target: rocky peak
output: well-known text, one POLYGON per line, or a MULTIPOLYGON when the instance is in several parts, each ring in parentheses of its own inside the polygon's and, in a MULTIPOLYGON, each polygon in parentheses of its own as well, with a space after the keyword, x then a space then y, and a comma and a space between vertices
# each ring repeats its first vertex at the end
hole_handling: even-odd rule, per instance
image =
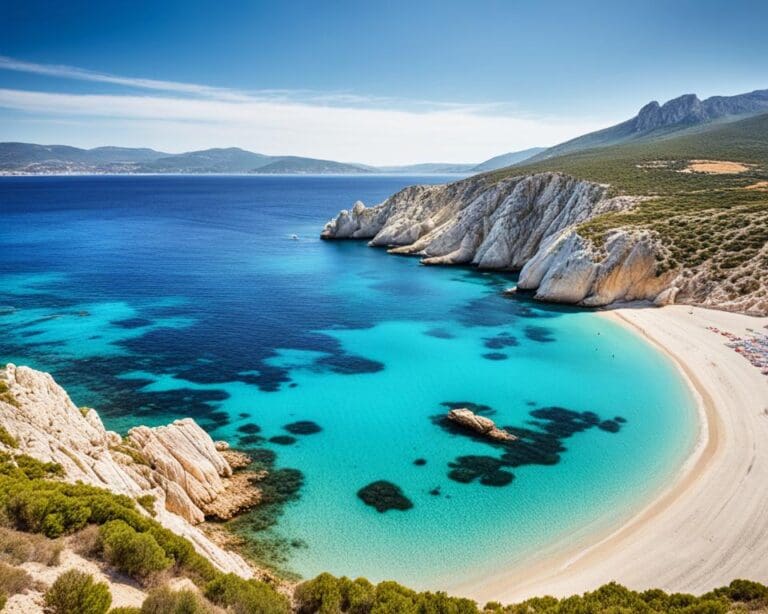
POLYGON ((637 116, 630 121, 632 132, 643 133, 670 126, 682 126, 698 124, 725 116, 764 112, 768 110, 768 90, 757 90, 752 92, 735 96, 715 96, 702 101, 694 94, 686 94, 670 100, 663 105, 659 105, 658 101, 652 101, 641 108, 637 116))
POLYGON ((634 120, 634 132, 646 132, 677 124, 698 123, 707 119, 707 113, 698 97, 694 94, 686 94, 671 100, 662 105, 655 101, 650 102, 642 108, 634 120))

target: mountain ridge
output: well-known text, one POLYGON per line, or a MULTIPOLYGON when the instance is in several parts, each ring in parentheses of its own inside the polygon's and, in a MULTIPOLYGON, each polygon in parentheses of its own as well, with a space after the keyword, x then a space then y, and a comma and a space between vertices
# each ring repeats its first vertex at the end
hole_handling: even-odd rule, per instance
POLYGON ((211 148, 173 154, 146 148, 130 148, 114 146, 104 146, 86 149, 65 145, 47 145, 19 142, 2 142, 0 146, 0 174, 194 174, 254 173, 259 174, 354 174, 371 173, 398 174, 470 174, 498 169, 510 164, 524 161, 544 148, 536 148, 503 154, 480 163, 430 163, 376 166, 291 155, 270 155, 253 152, 237 147, 211 148))
POLYGON ((669 100, 662 105, 656 99, 644 105, 635 116, 618 124, 574 138, 549 148, 526 161, 536 162, 583 150, 614 145, 641 139, 660 137, 679 130, 725 118, 752 115, 768 111, 768 88, 731 96, 713 96, 701 101, 696 94, 685 94, 669 100))

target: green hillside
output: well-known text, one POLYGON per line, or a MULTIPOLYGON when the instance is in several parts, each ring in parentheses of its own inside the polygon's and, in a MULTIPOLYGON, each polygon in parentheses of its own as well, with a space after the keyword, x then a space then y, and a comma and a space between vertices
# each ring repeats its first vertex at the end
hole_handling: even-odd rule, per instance
MULTIPOLYGON (((610 193, 616 195, 639 195, 651 197, 628 212, 606 214, 593 219, 580 228, 580 233, 600 245, 607 230, 622 226, 645 228, 656 231, 669 251, 660 271, 677 266, 694 267, 710 261, 713 279, 727 279, 734 268, 754 258, 768 241, 768 185, 760 186, 760 182, 768 181, 768 113, 739 121, 701 126, 655 140, 582 151, 539 162, 506 168, 483 176, 486 181, 493 182, 509 177, 544 171, 559 171, 576 177, 610 185, 610 193), (733 174, 708 174, 700 172, 683 172, 693 159, 738 162, 749 166, 744 172, 733 174)), ((748 292, 756 280, 745 276, 733 290, 738 293, 748 292)), ((768 267, 766 260, 759 268, 768 267)))

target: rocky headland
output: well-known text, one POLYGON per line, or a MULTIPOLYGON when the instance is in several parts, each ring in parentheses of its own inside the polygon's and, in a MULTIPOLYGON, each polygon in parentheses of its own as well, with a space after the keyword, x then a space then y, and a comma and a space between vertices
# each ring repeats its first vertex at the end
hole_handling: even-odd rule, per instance
POLYGON ((242 557, 217 545, 197 526, 207 518, 226 519, 258 502, 261 495, 255 482, 263 476, 256 472, 234 472, 233 465, 242 467, 245 461, 241 454, 222 449, 191 419, 178 420, 169 425, 152 428, 141 426, 130 430, 126 437, 107 430, 94 409, 76 407, 67 394, 50 375, 27 367, 8 364, 0 373, 3 393, 0 397, 0 424, 9 437, 0 443, 0 451, 10 454, 26 454, 40 461, 59 464, 63 470, 62 479, 100 487, 136 499, 149 495, 154 496, 154 518, 163 526, 188 540, 220 570, 248 578, 253 576, 253 569, 242 557))
POLYGON ((473 177, 445 185, 410 186, 369 208, 359 201, 327 223, 320 236, 324 239, 363 239, 394 254, 418 256, 425 265, 466 265, 520 273, 515 290, 531 292, 536 299, 598 308, 620 302, 647 301, 660 305, 683 303, 759 315, 768 315, 768 277, 764 274, 768 255, 764 199, 759 190, 765 171, 758 135, 765 129, 768 115, 711 129, 705 134, 630 146, 607 147, 473 177), (740 159, 717 158, 717 171, 697 170, 690 164, 718 152, 732 156, 731 144, 741 139, 748 143, 740 159))
POLYGON ((577 226, 603 213, 629 210, 643 198, 626 196, 610 197, 606 186, 550 171, 527 176, 514 177, 490 184, 482 178, 472 178, 444 186, 415 186, 404 189, 377 206, 369 208, 359 201, 326 224, 321 236, 325 239, 369 239, 369 245, 387 247, 391 253, 420 256, 426 265, 474 265, 480 268, 520 271, 518 288, 531 291, 541 300, 602 307, 617 301, 648 300, 664 303, 674 301, 678 291, 674 284, 678 271, 658 274, 657 263, 664 247, 649 232, 621 229, 611 234, 604 246, 597 246, 579 234, 577 226))

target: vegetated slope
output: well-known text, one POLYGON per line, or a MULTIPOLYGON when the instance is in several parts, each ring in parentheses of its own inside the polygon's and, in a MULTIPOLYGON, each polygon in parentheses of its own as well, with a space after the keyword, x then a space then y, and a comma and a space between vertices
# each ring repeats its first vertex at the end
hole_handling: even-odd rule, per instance
POLYGON ((387 246, 392 253, 421 256, 423 264, 454 264, 520 271, 518 289, 534 291, 537 299, 588 306, 602 306, 621 301, 650 300, 660 304, 683 302, 758 314, 768 313, 768 145, 768 114, 732 122, 697 126, 664 138, 589 150, 542 161, 525 163, 442 186, 410 186, 371 208, 359 203, 330 220, 320 235, 325 239, 369 239, 372 246, 387 246))
POLYGON ((748 93, 734 96, 715 96, 701 101, 695 94, 687 94, 671 100, 662 105, 655 101, 646 104, 635 117, 613 126, 572 139, 548 149, 534 157, 537 161, 591 148, 614 145, 638 139, 652 139, 673 132, 709 122, 768 111, 768 90, 759 90, 748 93))
MULTIPOLYGON (((559 171, 575 177, 609 185, 615 195, 651 196, 630 210, 606 213, 580 225, 578 232, 599 245, 610 230, 627 227, 645 229, 656 232, 667 252, 659 271, 683 267, 683 274, 691 280, 723 284, 723 301, 733 300, 741 295, 765 289, 768 265, 768 183, 768 145, 768 113, 733 122, 696 127, 666 138, 584 151, 506 169, 483 176, 490 184, 511 176, 549 171, 559 171), (692 160, 717 160, 743 163, 747 168, 743 172, 730 174, 712 174, 699 172, 685 172, 692 160)), ((699 291, 693 295, 700 300, 713 288, 713 283, 700 283, 699 291)))
POLYGON ((408 174, 450 174, 454 173, 461 174, 474 172, 475 164, 471 163, 420 163, 417 164, 394 166, 368 167, 374 172, 408 174))
POLYGON ((261 154, 255 153, 238 148, 215 148, 205 150, 189 152, 181 154, 167 156, 139 166, 136 170, 140 172, 157 173, 240 173, 248 172, 257 167, 271 162, 274 158, 261 154))
POLYGON ((545 152, 548 148, 540 147, 535 147, 524 150, 502 154, 489 159, 483 162, 471 169, 472 172, 485 172, 494 170, 521 163, 540 153, 545 152))
POLYGON ((123 162, 144 162, 170 155, 165 153, 146 148, 128 148, 108 146, 91 149, 84 149, 63 145, 43 145, 15 142, 0 143, 0 168, 9 165, 23 165, 32 163, 50 161, 77 162, 95 164, 123 162))

